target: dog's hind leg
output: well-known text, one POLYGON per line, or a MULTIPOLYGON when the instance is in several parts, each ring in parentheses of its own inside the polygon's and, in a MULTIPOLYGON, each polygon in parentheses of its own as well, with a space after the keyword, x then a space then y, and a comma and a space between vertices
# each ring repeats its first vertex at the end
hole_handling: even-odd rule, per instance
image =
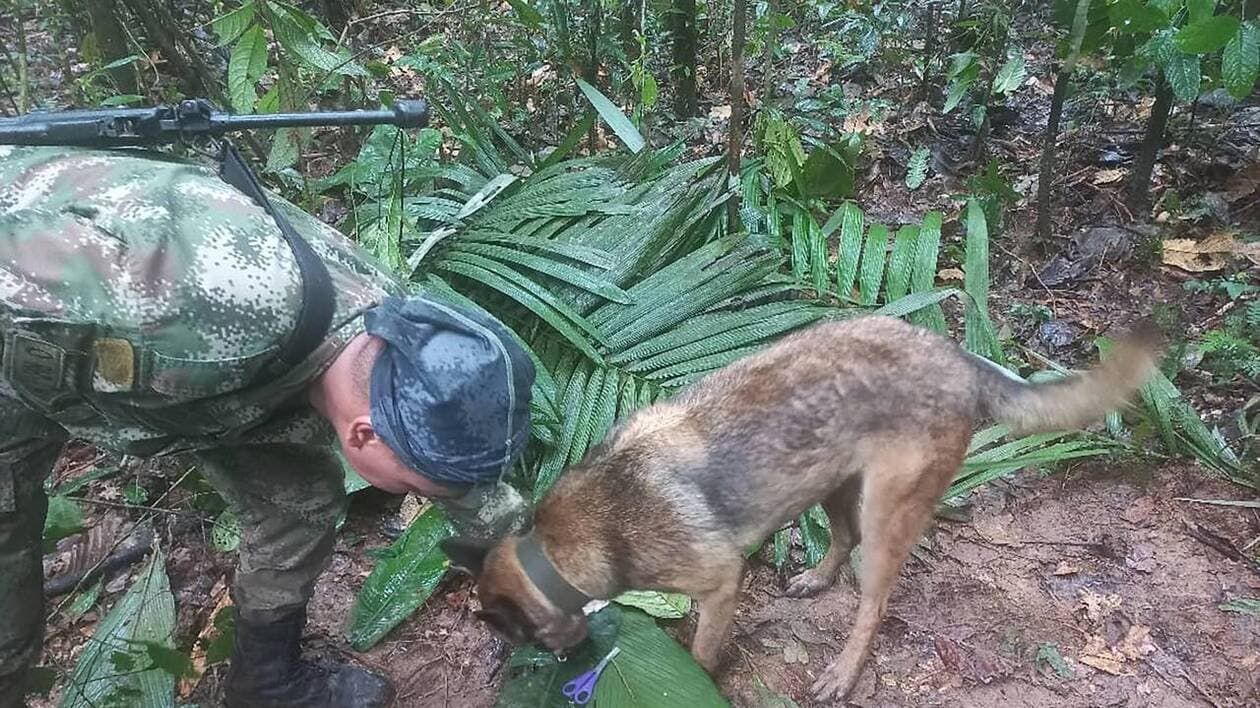
POLYGON ((691 652, 696 661, 712 675, 716 674, 720 659, 721 649, 730 632, 733 622, 744 568, 742 557, 737 555, 733 561, 717 569, 712 575, 715 582, 712 589, 698 596, 699 616, 696 630, 691 645, 691 652))
POLYGON ((906 558, 928 524, 937 501, 958 469, 965 453, 967 436, 962 434, 942 449, 942 436, 921 445, 904 445, 899 454, 888 454, 880 463, 881 467, 867 470, 861 519, 862 557, 860 572, 861 597, 856 617, 840 657, 827 666, 812 688, 814 698, 820 702, 846 698, 858 678, 880 625, 890 595, 906 558))
POLYGON ((838 488, 829 495, 821 504, 829 519, 831 539, 829 549, 816 567, 792 577, 784 593, 791 597, 807 597, 812 596, 831 586, 842 568, 848 563, 852 549, 861 539, 859 504, 862 475, 854 473, 838 488))

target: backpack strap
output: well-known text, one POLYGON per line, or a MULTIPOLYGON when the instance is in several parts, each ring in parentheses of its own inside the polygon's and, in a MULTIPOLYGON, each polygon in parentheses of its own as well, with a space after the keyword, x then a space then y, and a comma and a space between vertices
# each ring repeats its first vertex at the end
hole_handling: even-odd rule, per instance
POLYGON ((260 377, 279 375, 297 366, 319 346, 327 336, 335 305, 331 279, 326 266, 291 224, 270 202, 256 176, 236 147, 229 140, 222 140, 219 158, 219 174, 227 183, 235 187, 258 203, 276 222, 294 254, 301 279, 302 302, 295 327, 276 356, 275 365, 260 372, 260 377))

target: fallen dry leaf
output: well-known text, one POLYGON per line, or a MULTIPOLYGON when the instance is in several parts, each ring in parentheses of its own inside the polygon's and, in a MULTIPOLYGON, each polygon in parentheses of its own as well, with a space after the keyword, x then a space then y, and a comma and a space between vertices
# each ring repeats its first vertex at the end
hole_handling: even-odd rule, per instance
POLYGON ((1125 173, 1123 169, 1104 169, 1096 173, 1092 183, 1098 185, 1111 184, 1122 179, 1125 173))
POLYGON ((1217 232, 1202 240, 1184 239, 1168 239, 1163 241, 1162 248, 1164 264, 1173 266, 1189 272, 1199 273, 1220 270, 1226 266, 1231 256, 1245 257, 1255 263, 1260 265, 1260 243, 1244 243, 1237 240, 1232 233, 1225 232, 1217 232))
POLYGON ((1119 652, 1130 659, 1140 659, 1158 650, 1150 636, 1150 627, 1135 624, 1130 626, 1128 632, 1118 648, 1119 652))
POLYGON ((1082 589, 1081 594, 1081 599, 1080 603, 1084 610, 1087 618, 1096 623, 1101 621, 1122 605, 1122 599, 1116 594, 1101 595, 1088 589, 1082 589))
POLYGON ((185 699, 192 695, 200 680, 200 675, 205 673, 207 660, 206 649, 218 632, 214 624, 214 620, 221 610, 232 604, 231 594, 228 590, 226 576, 222 576, 216 583, 210 594, 211 598, 218 598, 214 607, 206 617, 205 623, 198 635, 198 641, 194 642, 190 657, 193 667, 198 674, 198 678, 181 678, 178 688, 178 695, 181 699, 185 699))
POLYGON ((937 275, 937 278, 942 281, 957 281, 962 282, 965 278, 965 273, 961 269, 955 268, 946 268, 939 271, 937 275))
POLYGON ((728 120, 731 117, 732 109, 731 105, 721 105, 719 106, 715 106, 711 108, 709 114, 711 118, 728 120))
POLYGON ((1092 634, 1077 661, 1083 664, 1112 675, 1122 675, 1124 671, 1124 659, 1122 655, 1108 647, 1102 637, 1092 634))

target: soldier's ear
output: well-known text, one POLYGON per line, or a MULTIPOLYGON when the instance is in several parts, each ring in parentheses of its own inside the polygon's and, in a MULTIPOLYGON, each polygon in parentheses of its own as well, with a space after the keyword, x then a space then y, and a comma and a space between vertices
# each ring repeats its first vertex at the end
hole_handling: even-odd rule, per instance
POLYGON ((461 537, 454 537, 442 540, 439 545, 444 554, 450 559, 452 568, 466 573, 476 578, 483 572, 485 558, 491 547, 487 542, 468 539, 461 537))

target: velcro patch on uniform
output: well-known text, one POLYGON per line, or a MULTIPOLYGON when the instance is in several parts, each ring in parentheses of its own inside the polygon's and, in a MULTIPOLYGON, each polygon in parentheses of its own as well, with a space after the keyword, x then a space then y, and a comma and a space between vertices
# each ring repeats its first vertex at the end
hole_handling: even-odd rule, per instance
POLYGON ((65 349, 33 337, 18 332, 13 338, 9 364, 12 375, 11 379, 16 387, 39 398, 59 392, 62 386, 65 368, 65 349))
POLYGON ((130 391, 135 381, 135 359, 134 350, 129 340, 118 338, 101 338, 94 342, 95 359, 94 386, 97 390, 108 391, 130 391))

